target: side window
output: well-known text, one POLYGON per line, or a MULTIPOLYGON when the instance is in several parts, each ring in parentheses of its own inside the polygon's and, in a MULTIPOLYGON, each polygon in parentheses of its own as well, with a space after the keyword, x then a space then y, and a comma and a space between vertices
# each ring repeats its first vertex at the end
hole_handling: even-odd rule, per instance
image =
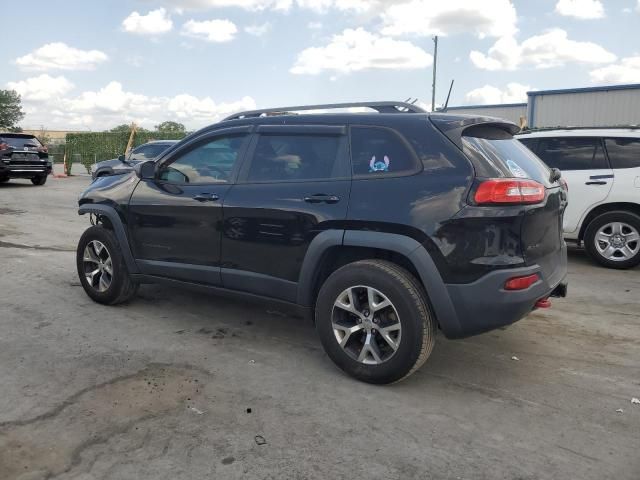
POLYGON ((537 152, 538 156, 550 167, 558 168, 561 170, 591 170, 608 168, 601 142, 599 138, 577 137, 572 138, 540 138, 537 152))
POLYGON ((523 139, 518 138, 518 140, 530 150, 534 153, 536 153, 537 143, 537 139, 533 138, 521 138, 523 139))
POLYGON ((145 145, 137 147, 131 154, 131 160, 138 160, 140 161, 151 160, 155 158, 163 152, 169 145, 157 144, 153 144, 151 145, 145 145))
POLYGON ((158 179, 172 183, 200 183, 224 183, 228 182, 244 142, 246 135, 236 135, 232 136, 221 137, 198 146, 179 156, 172 162, 162 167, 158 179))
POLYGON ((640 138, 609 138, 605 140, 606 149, 608 153, 612 168, 616 169, 629 168, 636 168, 640 167, 640 138))
POLYGON ((351 143, 352 165, 354 176, 369 176, 373 177, 388 174, 410 173, 417 170, 418 166, 415 156, 403 140, 394 132, 385 128, 365 127, 351 127, 351 143))
POLYGON ((345 169, 346 161, 346 136, 310 135, 260 134, 247 177, 247 182, 306 181, 345 177, 348 173, 345 169))

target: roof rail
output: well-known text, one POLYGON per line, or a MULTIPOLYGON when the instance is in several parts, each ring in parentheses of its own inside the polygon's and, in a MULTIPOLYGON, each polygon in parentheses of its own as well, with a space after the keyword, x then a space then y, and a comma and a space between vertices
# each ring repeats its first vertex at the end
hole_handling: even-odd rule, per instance
POLYGON ((635 130, 640 129, 640 125, 635 124, 627 125, 624 124, 620 125, 594 126, 568 126, 546 127, 534 127, 523 129, 522 133, 527 132, 534 132, 556 130, 593 130, 616 129, 626 129, 635 130))
POLYGON ((239 112, 225 118, 222 121, 245 118, 254 118, 269 114, 276 115, 283 115, 297 111, 349 108, 360 107, 367 107, 377 111, 379 113, 427 113, 424 109, 413 104, 405 102, 383 101, 377 102, 358 102, 294 106, 273 108, 239 112))

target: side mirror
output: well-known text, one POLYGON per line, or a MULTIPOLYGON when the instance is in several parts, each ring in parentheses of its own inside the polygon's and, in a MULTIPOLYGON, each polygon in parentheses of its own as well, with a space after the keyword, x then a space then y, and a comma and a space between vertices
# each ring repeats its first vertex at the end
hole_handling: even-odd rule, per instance
POLYGON ((156 165, 154 161, 145 161, 147 162, 142 162, 138 164, 134 167, 134 171, 139 178, 145 180, 150 180, 155 178, 156 165))
POLYGON ((126 163, 126 159, 125 155, 120 155, 118 158, 119 161, 123 163, 126 163))

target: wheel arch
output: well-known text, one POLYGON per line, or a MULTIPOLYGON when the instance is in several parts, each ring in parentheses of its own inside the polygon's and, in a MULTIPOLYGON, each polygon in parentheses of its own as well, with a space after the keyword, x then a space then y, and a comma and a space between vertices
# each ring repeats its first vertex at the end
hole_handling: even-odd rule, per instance
POLYGON ((397 234, 381 232, 345 230, 324 231, 312 241, 304 259, 298 284, 297 303, 306 306, 313 306, 322 284, 331 273, 347 263, 367 259, 384 259, 397 264, 412 273, 421 284, 427 293, 427 298, 441 328, 446 331, 457 331, 459 327, 456 314, 447 289, 438 269, 425 248, 413 238, 397 234))
POLYGON ((640 204, 629 202, 613 202, 599 205, 590 210, 582 222, 579 233, 578 240, 583 241, 585 233, 589 224, 597 217, 602 214, 614 211, 626 211, 640 216, 640 204))
POLYGON ((92 214, 98 215, 104 217, 108 220, 108 225, 105 221, 105 226, 111 227, 116 237, 128 269, 130 274, 140 273, 131 251, 126 231, 121 219, 116 210, 112 207, 107 205, 89 204, 84 204, 80 206, 78 211, 79 215, 92 214))

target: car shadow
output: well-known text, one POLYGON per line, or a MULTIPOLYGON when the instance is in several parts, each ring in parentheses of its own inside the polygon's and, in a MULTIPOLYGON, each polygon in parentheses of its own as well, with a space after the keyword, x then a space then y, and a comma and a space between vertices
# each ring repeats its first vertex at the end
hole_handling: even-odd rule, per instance
MULTIPOLYGON (((340 372, 324 352, 312 321, 275 308, 222 297, 205 295, 185 290, 156 285, 143 285, 137 298, 130 303, 135 309, 153 317, 158 317, 158 322, 171 323, 174 334, 184 341, 191 337, 193 341, 234 342, 235 346, 253 352, 286 357, 292 349, 304 358, 301 375, 339 375, 347 382, 355 380, 340 372), (172 310, 181 318, 177 328, 172 310)), ((429 384, 451 380, 460 386, 466 382, 476 384, 489 372, 493 372, 488 380, 486 387, 490 389, 497 371, 506 382, 511 376, 508 371, 516 367, 510 359, 514 352, 520 351, 528 345, 530 340, 523 331, 516 335, 506 329, 462 340, 448 340, 438 331, 434 351, 423 367, 413 375, 397 385, 403 385, 403 389, 422 389, 429 384)))

